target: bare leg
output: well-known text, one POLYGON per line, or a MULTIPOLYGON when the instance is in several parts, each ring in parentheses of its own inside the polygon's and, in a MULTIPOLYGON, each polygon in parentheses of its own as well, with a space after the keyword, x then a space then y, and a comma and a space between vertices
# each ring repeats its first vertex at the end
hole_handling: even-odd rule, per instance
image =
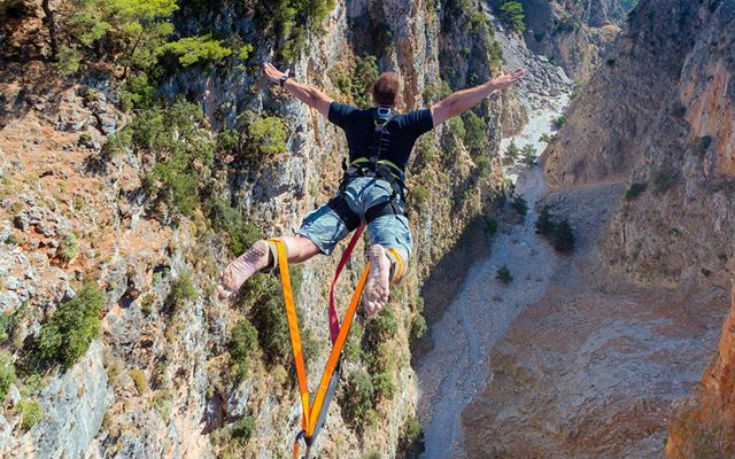
MULTIPOLYGON (((219 297, 225 299, 238 291, 244 282, 257 272, 274 265, 277 257, 277 253, 270 243, 264 240, 260 240, 227 266, 220 275, 217 288, 219 297)), ((308 238, 298 235, 296 236, 285 236, 280 238, 285 244, 288 261, 292 263, 304 262, 319 253, 319 249, 308 238)))

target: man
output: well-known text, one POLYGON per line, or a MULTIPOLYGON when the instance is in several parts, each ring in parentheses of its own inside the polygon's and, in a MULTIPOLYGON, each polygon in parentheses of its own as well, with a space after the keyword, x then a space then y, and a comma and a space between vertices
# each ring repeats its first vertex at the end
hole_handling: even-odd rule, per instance
MULTIPOLYGON (((456 92, 427 109, 415 110, 403 115, 394 111, 399 102, 400 82, 397 74, 392 72, 382 73, 373 87, 373 100, 376 106, 366 111, 334 101, 319 89, 296 82, 289 73, 280 71, 267 62, 263 70, 270 81, 282 86, 302 102, 315 109, 345 131, 348 143, 350 163, 337 195, 328 203, 307 215, 295 236, 283 236, 289 263, 304 262, 318 253, 330 255, 337 244, 362 222, 366 222, 370 240, 369 255, 371 267, 365 289, 364 305, 369 316, 373 316, 382 309, 389 296, 389 283, 397 281, 405 271, 410 256, 412 242, 408 221, 403 211, 404 201, 403 173, 414 144, 418 137, 452 117, 463 113, 480 102, 494 91, 508 88, 526 72, 520 69, 508 75, 502 75, 478 86, 456 92)), ((261 239, 224 269, 218 281, 218 294, 224 298, 238 291, 242 284, 256 272, 277 266, 277 253, 274 246, 261 239)))

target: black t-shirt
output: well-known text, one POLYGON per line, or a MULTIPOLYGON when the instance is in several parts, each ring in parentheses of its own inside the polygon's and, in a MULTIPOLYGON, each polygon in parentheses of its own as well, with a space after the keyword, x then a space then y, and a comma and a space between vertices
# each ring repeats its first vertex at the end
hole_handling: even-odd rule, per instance
MULTIPOLYGON (((433 128, 433 121, 430 110, 424 108, 395 116, 384 126, 380 144, 380 159, 389 160, 404 170, 414 144, 417 138, 433 128)), ((375 129, 374 120, 377 108, 362 110, 352 106, 334 101, 330 104, 328 116, 329 121, 342 128, 345 132, 348 144, 350 161, 363 157, 369 158, 374 140, 375 129)))

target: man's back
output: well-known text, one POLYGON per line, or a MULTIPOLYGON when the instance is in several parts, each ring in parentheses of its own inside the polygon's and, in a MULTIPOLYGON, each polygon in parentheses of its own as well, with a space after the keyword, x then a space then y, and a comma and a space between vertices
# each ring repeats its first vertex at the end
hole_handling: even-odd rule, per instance
MULTIPOLYGON (((391 161, 403 170, 409 158, 413 145, 418 137, 432 129, 433 123, 430 110, 426 109, 415 110, 405 114, 399 114, 394 111, 380 108, 382 117, 384 109, 391 117, 383 129, 380 139, 380 158, 391 161)), ((334 101, 329 105, 329 120, 344 130, 348 141, 350 162, 361 157, 369 157, 375 140, 376 122, 379 116, 377 108, 362 110, 356 107, 334 101)))

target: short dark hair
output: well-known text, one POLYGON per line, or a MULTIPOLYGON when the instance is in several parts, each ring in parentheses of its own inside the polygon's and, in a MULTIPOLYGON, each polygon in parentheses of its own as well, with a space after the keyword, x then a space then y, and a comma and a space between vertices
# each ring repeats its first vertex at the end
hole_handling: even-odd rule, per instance
POLYGON ((373 86, 373 100, 378 105, 383 105, 391 107, 395 105, 396 101, 396 97, 400 88, 400 80, 398 74, 395 72, 383 72, 373 86))

